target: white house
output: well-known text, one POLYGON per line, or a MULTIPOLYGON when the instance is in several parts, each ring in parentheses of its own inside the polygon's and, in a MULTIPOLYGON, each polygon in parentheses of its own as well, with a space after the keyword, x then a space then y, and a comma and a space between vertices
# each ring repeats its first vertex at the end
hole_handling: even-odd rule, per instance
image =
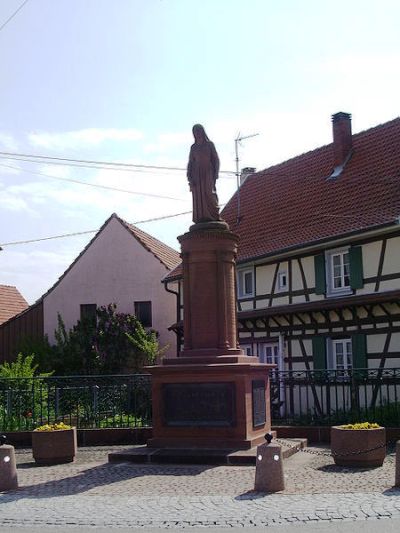
POLYGON ((174 354, 176 350, 176 339, 174 334, 167 330, 176 313, 175 297, 165 290, 160 280, 179 263, 179 253, 148 234, 113 214, 76 259, 53 286, 31 307, 0 326, 0 360, 6 360, 13 357, 19 341, 24 336, 47 335, 50 342, 54 342, 54 333, 57 327, 57 318, 59 313, 67 328, 71 328, 82 316, 94 313, 97 307, 115 303, 119 312, 135 314, 145 326, 156 330, 159 334, 160 346, 170 345, 165 355, 174 354))

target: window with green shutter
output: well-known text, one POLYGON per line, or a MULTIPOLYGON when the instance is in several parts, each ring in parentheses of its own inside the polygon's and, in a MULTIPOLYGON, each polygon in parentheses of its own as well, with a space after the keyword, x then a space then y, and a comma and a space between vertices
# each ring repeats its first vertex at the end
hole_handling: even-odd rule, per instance
POLYGON ((320 254, 315 256, 314 257, 315 279, 315 290, 316 294, 326 294, 326 284, 325 261, 325 254, 320 254))
POLYGON ((352 337, 353 362, 353 369, 360 368, 364 369, 368 367, 367 357, 366 334, 354 334, 352 337))
POLYGON ((354 246, 349 249, 350 269, 350 285, 352 289, 359 289, 363 287, 363 273, 362 250, 362 246, 354 246))
POLYGON ((327 368, 326 353, 326 339, 322 336, 313 336, 312 339, 313 358, 313 362, 314 370, 324 370, 327 368))

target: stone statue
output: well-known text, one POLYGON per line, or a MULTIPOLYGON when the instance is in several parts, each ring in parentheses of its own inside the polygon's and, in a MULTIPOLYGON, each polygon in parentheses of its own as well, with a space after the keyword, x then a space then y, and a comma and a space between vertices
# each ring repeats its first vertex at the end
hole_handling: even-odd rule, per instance
POLYGON ((194 144, 191 146, 187 171, 187 176, 192 194, 193 198, 193 222, 197 223, 220 220, 218 204, 218 198, 216 192, 216 179, 218 178, 219 166, 219 159, 214 145, 207 136, 203 126, 199 124, 195 124, 192 129, 195 140, 194 144))

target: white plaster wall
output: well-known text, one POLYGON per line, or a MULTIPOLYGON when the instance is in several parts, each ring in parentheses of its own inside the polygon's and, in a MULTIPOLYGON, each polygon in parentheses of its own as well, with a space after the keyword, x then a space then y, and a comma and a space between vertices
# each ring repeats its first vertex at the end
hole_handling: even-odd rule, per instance
MULTIPOLYGON (((392 274, 399 273, 400 269, 400 237, 395 237, 387 240, 387 244, 385 254, 385 258, 383 266, 383 274, 392 274)), ((398 285, 398 279, 397 281, 397 287, 398 285)))
MULTIPOLYGON (((293 260, 292 261, 292 290, 302 290, 304 289, 301 274, 300 268, 297 260, 295 259, 293 260)), ((302 301, 306 301, 304 295, 302 301)))
POLYGON ((301 258, 301 261, 303 268, 306 280, 307 286, 309 288, 315 287, 315 281, 314 260, 314 256, 309 256, 301 258))
POLYGON ((364 244, 362 248, 363 264, 363 272, 364 278, 368 278, 377 276, 378 271, 379 261, 381 251, 382 241, 377 241, 365 244, 364 244))
POLYGON ((71 328, 80 319, 80 304, 89 304, 106 305, 116 302, 118 311, 126 313, 134 313, 134 301, 152 301, 152 310, 153 328, 159 332, 160 345, 171 345, 165 355, 174 355, 176 351, 176 338, 174 333, 166 329, 176 321, 176 303, 175 296, 165 291, 161 280, 168 270, 130 234, 128 230, 116 219, 112 219, 58 285, 44 298, 44 331, 49 337, 50 342, 54 342, 54 332, 57 327, 57 313, 61 314, 67 328, 71 328))
POLYGON ((264 265, 256 267, 256 291, 258 295, 265 294, 270 294, 272 291, 272 285, 276 264, 270 265, 264 265))

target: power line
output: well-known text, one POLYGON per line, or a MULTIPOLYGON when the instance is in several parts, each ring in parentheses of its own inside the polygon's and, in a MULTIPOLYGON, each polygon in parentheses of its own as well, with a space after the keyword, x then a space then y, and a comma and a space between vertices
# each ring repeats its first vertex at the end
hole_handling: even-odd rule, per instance
MULTIPOLYGON (((7 159, 19 160, 36 163, 42 163, 46 161, 56 164, 69 166, 79 166, 91 168, 108 168, 112 170, 126 170, 131 171, 135 169, 164 170, 173 171, 186 171, 186 168, 180 167, 175 167, 151 165, 127 163, 122 163, 106 161, 92 160, 66 158, 28 154, 21 154, 10 152, 6 152, 0 151, 0 157, 7 159)), ((234 175, 235 171, 223 171, 222 169, 221 174, 229 174, 234 175)))
MULTIPOLYGON (((72 161, 68 163, 60 161, 43 161, 39 159, 37 160, 21 157, 3 156, 0 152, 0 159, 7 160, 27 162, 30 163, 47 165, 83 168, 116 171, 122 171, 131 173, 138 172, 145 172, 152 169, 150 168, 133 168, 115 167, 103 166, 100 164, 86 164, 72 161)), ((162 172, 161 166, 159 172, 162 172)))
POLYGON ((0 26, 0 31, 2 31, 5 26, 14 18, 17 14, 26 4, 29 0, 24 0, 22 3, 14 13, 0 26))
MULTIPOLYGON (((0 246, 10 246, 14 245, 27 244, 44 241, 63 238, 68 237, 77 236, 99 232, 99 228, 94 230, 85 230, 87 231, 69 233, 52 236, 26 240, 9 242, 5 243, 1 243, 0 246)), ((132 225, 134 225, 163 220, 180 216, 193 213, 191 211, 187 211, 183 212, 170 215, 165 215, 160 217, 156 217, 139 221, 133 222, 132 225)))
POLYGON ((82 181, 71 178, 65 178, 47 174, 39 171, 35 171, 24 169, 10 165, 0 163, 1 167, 11 168, 11 169, 23 171, 31 174, 38 175, 57 180, 67 182, 83 185, 91 187, 97 188, 136 195, 156 198, 174 200, 183 201, 185 200, 181 198, 173 197, 168 196, 129 190, 99 184, 95 184, 82 181))
MULTIPOLYGON (((20 241, 16 241, 5 243, 1 243, 0 246, 9 246, 13 245, 26 244, 43 241, 62 238, 67 237, 83 235, 97 232, 99 229, 94 230, 88 230, 81 232, 76 232, 46 237, 27 240, 20 241)), ((163 220, 185 215, 193 213, 191 211, 182 212, 169 215, 165 215, 158 217, 137 221, 130 224, 135 225, 146 223, 163 220)), ((224 207, 227 204, 220 204, 220 208, 224 207)))

